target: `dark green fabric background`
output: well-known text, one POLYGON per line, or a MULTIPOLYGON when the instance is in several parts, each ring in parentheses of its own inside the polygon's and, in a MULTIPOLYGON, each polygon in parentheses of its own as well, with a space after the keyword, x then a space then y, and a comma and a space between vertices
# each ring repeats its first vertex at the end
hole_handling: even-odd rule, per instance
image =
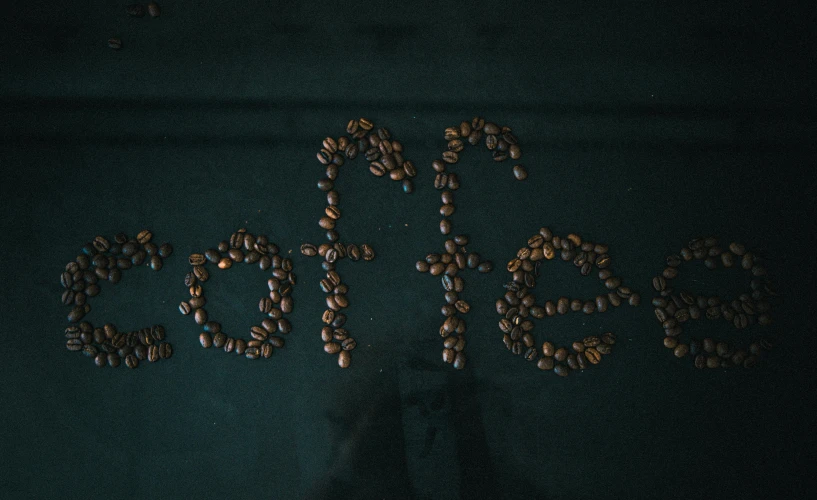
MULTIPOLYGON (((814 168, 813 8, 730 2, 570 2, 570 7, 518 2, 413 3, 164 2, 161 18, 129 19, 121 2, 33 2, 6 7, 0 32, 1 232, 0 495, 5 498, 797 498, 815 489, 809 461, 814 457, 814 168), (649 280, 686 241, 701 234, 742 241, 765 256, 784 296, 768 332, 785 338, 757 370, 701 371, 667 353, 650 307, 649 280), (566 342, 593 333, 613 330, 622 340, 600 366, 561 380, 509 354, 502 345, 493 304, 508 278, 503 266, 541 225, 610 244, 614 270, 644 296, 644 305, 586 317, 577 314, 537 323, 536 339, 566 342), (213 246, 239 227, 267 235, 294 259, 298 282, 288 346, 264 362, 199 348, 195 323, 177 313, 189 253, 213 246), (298 246, 323 238, 317 224, 325 199, 314 185, 323 173, 314 156, 324 136, 342 134, 348 119, 364 116, 388 127, 420 170, 415 194, 403 195, 397 183, 371 177, 362 158, 341 168, 342 239, 375 246, 376 260, 338 266, 350 288, 349 329, 358 341, 351 370, 342 370, 320 349, 322 300, 318 262, 300 256, 298 246), (88 319, 130 330, 161 322, 176 350, 172 360, 130 370, 101 369, 63 347, 66 309, 59 302, 59 272, 93 236, 147 229, 177 249, 162 271, 128 270, 118 286, 104 286, 88 319), (416 259, 443 248, 431 162, 445 146, 442 130, 476 114, 512 128, 522 142, 528 181, 514 181, 510 162, 494 164, 485 150, 468 150, 460 164, 455 231, 471 235, 470 246, 499 267, 491 275, 466 275, 468 368, 458 373, 440 361, 440 281, 413 271, 416 259), (104 42, 114 34, 122 37, 124 49, 114 53, 104 42)), ((239 266, 207 282, 208 311, 231 333, 242 336, 259 317, 255 305, 267 288, 256 266, 239 266)), ((601 285, 559 261, 547 264, 536 292, 540 302, 560 295, 592 297, 601 285)), ((703 293, 739 294, 749 283, 741 271, 712 273, 688 264, 679 282, 703 293)), ((735 341, 756 334, 699 322, 688 329, 735 341)))

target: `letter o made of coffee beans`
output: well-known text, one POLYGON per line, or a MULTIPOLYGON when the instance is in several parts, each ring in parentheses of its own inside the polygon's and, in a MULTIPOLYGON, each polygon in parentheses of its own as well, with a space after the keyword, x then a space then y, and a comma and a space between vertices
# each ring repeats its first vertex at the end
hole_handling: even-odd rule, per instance
POLYGON ((292 271, 292 260, 279 256, 279 248, 264 235, 256 236, 240 228, 227 240, 221 241, 216 248, 211 248, 202 253, 194 253, 188 257, 193 270, 184 277, 190 298, 180 303, 179 310, 183 315, 190 315, 203 330, 198 337, 203 348, 223 349, 227 353, 233 352, 248 359, 271 358, 275 348, 284 348, 284 338, 280 336, 290 334, 291 324, 285 316, 293 311, 293 300, 291 294, 296 278, 292 271), (222 324, 208 317, 203 285, 210 277, 209 264, 224 271, 241 262, 248 264, 257 264, 262 271, 271 270, 271 276, 268 280, 269 295, 261 298, 258 304, 259 312, 266 316, 259 324, 250 327, 250 338, 235 338, 222 331, 222 324))

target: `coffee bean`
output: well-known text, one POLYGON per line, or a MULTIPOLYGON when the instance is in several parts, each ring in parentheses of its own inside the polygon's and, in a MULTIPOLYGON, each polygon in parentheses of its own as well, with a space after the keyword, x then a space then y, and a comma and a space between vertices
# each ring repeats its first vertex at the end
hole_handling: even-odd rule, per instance
POLYGON ((554 362, 552 358, 547 357, 543 357, 538 359, 540 360, 537 362, 537 367, 541 370, 550 370, 554 368, 554 362))
POLYGON ((489 261, 482 261, 477 267, 477 271, 481 273, 487 273, 491 271, 492 271, 493 267, 492 263, 489 261))
POLYGON ((454 368, 458 370, 464 369, 466 364, 466 358, 464 353, 462 352, 457 352, 454 358, 453 365, 454 368))
POLYGON ((527 173, 525 168, 521 165, 517 165, 513 167, 513 174, 516 179, 521 181, 526 179, 528 174, 527 173))
POLYGON ((374 259, 375 255, 374 249, 370 245, 366 244, 361 244, 360 248, 363 260, 366 261, 371 261, 374 259))
POLYGON ((72 309, 68 315, 68 321, 73 323, 77 322, 85 316, 85 311, 84 307, 77 306, 72 309))
POLYGON ((122 42, 120 38, 112 37, 114 38, 109 38, 107 43, 110 48, 116 50, 120 50, 122 47, 122 42))
POLYGON ((534 361, 538 356, 538 352, 534 347, 530 347, 525 351, 524 358, 528 361, 534 361))
POLYGON ((206 310, 202 308, 199 308, 195 310, 194 315, 194 319, 197 325, 204 325, 207 321, 208 316, 206 310))
POLYGON ((210 348, 213 344, 212 338, 209 333, 203 332, 202 332, 199 337, 200 344, 205 348, 210 348))
POLYGON ((133 347, 133 352, 137 359, 141 361, 141 360, 145 360, 147 357, 147 347, 144 345, 140 344, 133 347))
POLYGON ((442 159, 445 163, 450 164, 454 164, 458 162, 458 155, 456 152, 452 151, 446 151, 442 153, 442 159))
POLYGON ((338 365, 342 368, 348 368, 351 363, 351 356, 349 351, 342 350, 338 355, 338 365))
POLYGON ((158 247, 158 256, 162 258, 167 258, 172 255, 173 251, 173 247, 169 243, 165 243, 158 247))
POLYGON ((130 354, 125 357, 125 363, 128 368, 132 369, 136 369, 139 365, 139 361, 137 357, 133 354, 130 354))
POLYGON ((666 288, 666 279, 662 276, 657 276, 653 278, 652 283, 654 289, 659 292, 665 290, 666 288))
POLYGON ((163 265, 162 258, 157 255, 155 255, 150 258, 149 265, 149 267, 154 271, 160 271, 163 265))
POLYGON ((601 359, 601 354, 598 348, 600 345, 596 347, 587 347, 583 354, 588 362, 595 365, 599 363, 601 359))
POLYGON ((161 8, 156 2, 152 1, 147 4, 147 10, 148 14, 152 17, 158 17, 161 12, 161 8))
POLYGON ((329 354, 334 354, 338 353, 341 349, 341 345, 337 343, 333 342, 326 342, 324 345, 324 351, 329 354))
POLYGON ((673 352, 674 356, 678 358, 682 358, 688 354, 689 352, 689 346, 686 344, 679 344, 674 348, 673 352))
POLYGON ((729 246, 729 250, 734 254, 741 257, 746 253, 746 249, 744 245, 740 244, 741 243, 732 242, 729 246))
POLYGON ((161 359, 169 359, 172 355, 172 347, 170 343, 166 342, 162 342, 159 346, 159 350, 158 352, 161 359))
POLYGON ((214 335, 213 336, 212 341, 212 345, 217 348, 222 348, 225 344, 227 340, 227 337, 223 332, 219 332, 214 335))
POLYGON ((194 253, 189 256, 188 261, 191 266, 200 266, 206 263, 206 257, 202 254, 198 253, 194 253))
POLYGON ((107 362, 110 367, 115 368, 119 366, 120 366, 121 360, 120 356, 115 352, 111 352, 106 354, 107 362))
POLYGON ((563 315, 567 313, 569 308, 569 299, 565 297, 562 297, 557 300, 556 310, 558 314, 563 315))

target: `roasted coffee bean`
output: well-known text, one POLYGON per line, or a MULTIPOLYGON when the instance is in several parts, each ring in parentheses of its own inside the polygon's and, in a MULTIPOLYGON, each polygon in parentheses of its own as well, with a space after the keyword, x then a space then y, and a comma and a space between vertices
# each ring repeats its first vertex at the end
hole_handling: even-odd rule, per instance
POLYGON ((599 349, 603 344, 596 347, 589 347, 585 350, 583 354, 588 362, 595 365, 599 363, 601 359, 601 353, 599 349))
POLYGON ((207 321, 208 316, 206 310, 202 308, 199 308, 195 310, 194 314, 194 318, 195 322, 199 325, 204 325, 207 321))
POLYGON ((732 242, 729 246, 729 250, 734 254, 741 257, 746 253, 746 249, 744 245, 740 244, 741 243, 732 242))
POLYGON ((158 361, 160 359, 159 350, 158 346, 154 345, 150 345, 147 349, 147 353, 146 358, 151 363, 158 361))
POLYGON ((202 254, 198 253, 194 253, 189 256, 188 261, 191 266, 200 266, 206 263, 206 257, 202 254))
POLYGON ((167 342, 162 342, 159 346, 158 354, 161 359, 167 359, 171 358, 173 353, 171 344, 167 342))
POLYGON ((121 360, 120 356, 115 352, 110 352, 112 353, 107 353, 107 362, 109 366, 113 368, 118 368, 116 367, 120 366, 121 360))
POLYGON ((521 165, 515 165, 513 168, 513 174, 516 179, 521 181, 526 179, 528 175, 526 169, 521 165))
POLYGON ((560 364, 556 364, 553 370, 555 374, 561 377, 565 377, 568 376, 570 370, 567 366, 560 364))
POLYGON ((716 345, 716 352, 719 357, 731 357, 733 351, 731 347, 727 343, 723 342, 718 342, 716 345))
POLYGON ((131 369, 135 369, 139 366, 139 360, 134 354, 130 354, 125 357, 125 362, 127 367, 131 369))
POLYGON ((547 357, 543 357, 538 360, 537 364, 537 368, 541 370, 550 370, 554 368, 554 362, 552 358, 547 357))
POLYGON ((373 249, 370 245, 366 244, 362 244, 360 247, 361 253, 363 260, 368 261, 372 261, 375 257, 375 253, 373 249))
POLYGON ((345 351, 341 350, 338 355, 338 364, 340 368, 348 368, 351 363, 351 358, 350 351, 345 351))
POLYGON ((222 348, 225 344, 227 340, 227 336, 222 332, 220 332, 213 335, 212 341, 212 345, 217 348, 222 348))
POLYGON ((657 276, 653 278, 652 283, 654 289, 659 292, 665 290, 666 288, 666 279, 662 276, 657 276))
POLYGON ((147 11, 150 16, 156 18, 154 17, 159 17, 161 13, 161 9, 159 5, 159 4, 154 1, 152 1, 147 4, 147 11))
POLYGON ((477 267, 477 271, 481 273, 486 273, 490 272, 493 268, 492 262, 488 261, 482 261, 477 267))
POLYGON ((456 152, 452 151, 446 151, 442 153, 442 158, 445 163, 449 164, 453 164, 457 163, 458 159, 458 155, 456 152))
POLYGON ((530 347, 525 351, 524 358, 528 361, 535 361, 538 356, 538 351, 534 347, 530 347))
POLYGON ((226 353, 230 353, 234 351, 236 343, 236 339, 231 338, 227 338, 227 339, 224 345, 223 349, 226 353))
POLYGON ((202 332, 199 337, 200 344, 205 348, 210 348, 213 344, 212 337, 206 332, 202 332))

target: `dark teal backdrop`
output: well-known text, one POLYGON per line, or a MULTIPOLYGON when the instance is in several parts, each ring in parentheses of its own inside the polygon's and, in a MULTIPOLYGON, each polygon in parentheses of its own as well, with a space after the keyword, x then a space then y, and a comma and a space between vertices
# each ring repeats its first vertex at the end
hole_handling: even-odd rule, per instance
MULTIPOLYGON (((164 2, 161 18, 128 19, 121 2, 32 2, 7 6, 0 31, 1 222, 0 495, 5 498, 797 498, 812 490, 815 267, 814 205, 814 8, 740 2, 571 2, 569 7, 533 2, 398 3, 164 2), (649 305, 649 283, 666 256, 697 235, 741 241, 764 256, 783 296, 768 331, 785 339, 756 370, 698 370, 668 353, 649 305), (600 366, 561 379, 509 354, 502 345, 493 304, 508 277, 503 264, 542 226, 610 244, 614 270, 643 295, 644 305, 591 316, 573 315, 536 323, 537 343, 613 330, 621 341, 600 366), (289 343, 269 361, 253 361, 199 348, 197 327, 175 309, 185 295, 186 255, 213 246, 239 227, 267 235, 293 258, 298 279, 289 343), (325 199, 315 186, 323 171, 314 157, 325 135, 341 135, 348 119, 363 116, 388 127, 420 170, 414 195, 401 194, 397 183, 371 177, 362 158, 341 168, 342 238, 374 246, 375 262, 339 265, 350 288, 349 328, 358 341, 351 370, 342 370, 320 349, 321 269, 297 251, 302 243, 323 237, 317 224, 325 199), (89 359, 64 350, 65 309, 59 302, 59 272, 94 235, 145 229, 177 249, 160 273, 134 269, 92 301, 91 321, 132 329, 162 322, 176 351, 172 360, 137 369, 96 369, 89 359), (443 129, 478 114, 514 129, 522 144, 529 180, 517 183, 509 172, 513 163, 494 164, 486 152, 467 150, 460 164, 455 229, 471 236, 470 248, 495 261, 498 269, 487 275, 466 275, 469 367, 460 373, 441 363, 439 280, 414 272, 414 261, 443 246, 431 162, 445 146, 443 129), (109 36, 120 36, 125 47, 117 53, 105 46, 109 36)), ((239 266, 208 281, 209 312, 232 334, 246 336, 267 278, 255 267, 239 266)), ((558 261, 545 266, 537 297, 594 296, 600 284, 558 261)), ((688 264, 680 281, 701 292, 737 295, 749 282, 741 272, 715 273, 688 264)), ((689 330, 737 341, 760 332, 697 324, 689 330)))

